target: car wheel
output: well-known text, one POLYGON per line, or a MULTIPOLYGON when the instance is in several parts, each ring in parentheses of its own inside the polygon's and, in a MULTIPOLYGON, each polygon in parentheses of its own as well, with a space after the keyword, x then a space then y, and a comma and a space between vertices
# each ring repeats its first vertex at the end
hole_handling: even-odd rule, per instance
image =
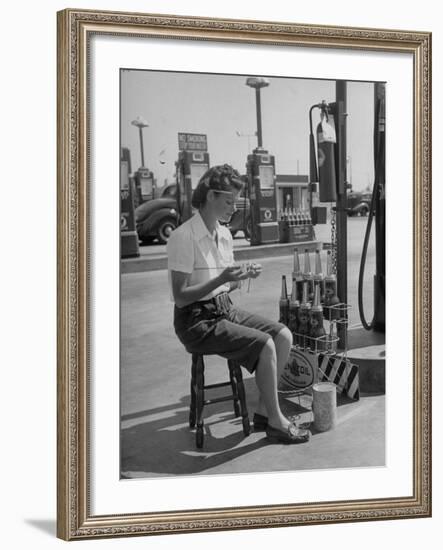
POLYGON ((172 218, 166 218, 161 221, 158 227, 157 232, 157 237, 161 244, 166 244, 172 232, 177 227, 177 223, 175 219, 171 217, 172 218))
POLYGON ((361 216, 367 216, 369 211, 369 207, 365 206, 364 206, 360 209, 359 214, 361 216))

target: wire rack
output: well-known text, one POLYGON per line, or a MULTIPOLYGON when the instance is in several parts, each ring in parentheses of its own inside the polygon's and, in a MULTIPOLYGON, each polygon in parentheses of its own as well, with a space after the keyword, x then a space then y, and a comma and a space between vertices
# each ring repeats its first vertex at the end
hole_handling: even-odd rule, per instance
POLYGON ((344 348, 340 350, 340 354, 345 357, 347 356, 347 346, 348 340, 347 333, 347 329, 349 321, 349 315, 348 313, 351 308, 349 304, 343 303, 339 303, 332 306, 323 306, 324 318, 326 322, 326 334, 318 337, 314 337, 297 332, 293 332, 293 344, 298 350, 325 355, 337 355, 339 338, 338 336, 339 330, 339 326, 345 327, 344 334, 344 348))
MULTIPOLYGON (((353 307, 345 303, 339 303, 332 306, 327 306, 323 305, 323 309, 326 334, 319 337, 314 337, 296 332, 293 332, 293 348, 299 351, 311 354, 331 357, 336 357, 347 362, 347 350, 348 340, 347 329, 349 321, 349 310, 353 307), (342 348, 338 349, 339 337, 339 327, 343 327, 344 339, 342 348)), ((280 394, 293 397, 297 397, 300 405, 300 399, 303 395, 307 397, 311 395, 311 386, 305 388, 279 389, 280 394)), ((318 374, 322 376, 322 380, 326 380, 335 383, 322 369, 319 364, 318 369, 318 374)))

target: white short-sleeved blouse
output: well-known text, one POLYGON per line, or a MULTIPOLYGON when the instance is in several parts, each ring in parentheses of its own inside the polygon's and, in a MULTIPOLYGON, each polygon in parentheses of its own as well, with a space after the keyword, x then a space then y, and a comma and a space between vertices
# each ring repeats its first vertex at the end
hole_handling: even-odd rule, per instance
MULTIPOLYGON (((171 271, 177 271, 191 274, 189 280, 189 286, 209 281, 222 272, 225 268, 234 264, 232 235, 228 229, 217 222, 217 240, 208 230, 199 212, 196 212, 190 219, 173 231, 167 243, 168 265, 168 275, 172 300, 171 277, 171 271)), ((201 300, 207 300, 220 293, 229 290, 229 285, 225 284, 218 287, 212 292, 201 298, 201 300)))

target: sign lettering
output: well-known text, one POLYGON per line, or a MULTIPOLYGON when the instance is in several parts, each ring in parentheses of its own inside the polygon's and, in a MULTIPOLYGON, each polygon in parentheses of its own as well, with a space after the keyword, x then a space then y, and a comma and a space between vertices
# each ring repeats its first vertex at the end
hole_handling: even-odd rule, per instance
POLYGON ((207 151, 207 135, 205 134, 179 133, 178 134, 178 143, 180 151, 207 151))

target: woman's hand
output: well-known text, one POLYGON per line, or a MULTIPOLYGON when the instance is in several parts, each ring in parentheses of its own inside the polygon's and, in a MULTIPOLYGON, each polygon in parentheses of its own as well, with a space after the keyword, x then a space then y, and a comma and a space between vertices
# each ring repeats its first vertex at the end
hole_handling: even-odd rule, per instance
POLYGON ((261 264, 251 263, 247 268, 247 272, 248 278, 252 278, 254 279, 258 277, 261 274, 262 270, 262 266, 261 264))
MULTIPOLYGON (((234 283, 251 278, 255 279, 261 274, 262 270, 261 264, 251 263, 243 267, 238 265, 227 267, 220 275, 220 279, 222 284, 227 282, 234 283)), ((238 286, 231 286, 232 289, 238 286)))
POLYGON ((235 266, 230 266, 224 269, 222 273, 218 276, 222 284, 229 282, 236 282, 244 280, 249 277, 248 272, 243 270, 241 266, 237 265, 233 265, 235 266))

